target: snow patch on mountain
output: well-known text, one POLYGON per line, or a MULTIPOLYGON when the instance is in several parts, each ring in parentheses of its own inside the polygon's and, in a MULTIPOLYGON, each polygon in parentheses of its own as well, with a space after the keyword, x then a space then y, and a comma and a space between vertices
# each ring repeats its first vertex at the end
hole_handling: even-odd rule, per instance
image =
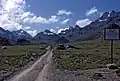
POLYGON ((102 20, 100 19, 99 18, 99 22, 107 21, 107 19, 102 20))

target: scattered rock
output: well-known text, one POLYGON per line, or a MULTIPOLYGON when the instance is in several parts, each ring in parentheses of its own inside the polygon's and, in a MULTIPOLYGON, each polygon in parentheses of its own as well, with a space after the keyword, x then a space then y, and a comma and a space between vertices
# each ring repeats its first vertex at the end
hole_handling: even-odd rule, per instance
POLYGON ((36 56, 36 53, 32 53, 32 56, 36 56))
POLYGON ((100 73, 97 73, 93 74, 92 78, 94 79, 98 79, 103 78, 103 75, 100 73))
POLYGON ((2 50, 4 50, 8 48, 6 46, 2 46, 1 49, 2 50))
POLYGON ((64 45, 63 44, 59 44, 57 48, 59 50, 65 50, 66 49, 64 45))
POLYGON ((10 62, 7 60, 4 62, 7 64, 10 62))
POLYGON ((75 76, 79 76, 84 74, 82 73, 79 73, 75 74, 75 76))
POLYGON ((30 59, 31 61, 35 61, 33 60, 36 58, 32 57, 30 59))
POLYGON ((13 72, 9 71, 1 70, 0 73, 0 81, 4 81, 5 78, 9 76, 11 76, 9 75, 13 72))
POLYGON ((72 45, 67 45, 66 48, 67 50, 76 49, 81 49, 72 45))

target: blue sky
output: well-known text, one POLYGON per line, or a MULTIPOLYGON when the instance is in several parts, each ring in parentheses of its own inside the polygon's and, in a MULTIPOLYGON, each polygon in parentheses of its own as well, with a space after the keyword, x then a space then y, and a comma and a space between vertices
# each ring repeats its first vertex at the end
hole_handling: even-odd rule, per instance
POLYGON ((81 27, 83 27, 89 24, 96 19, 100 17, 103 13, 107 11, 109 12, 113 10, 118 11, 120 11, 120 5, 119 7, 120 0, 0 0, 0 27, 4 28, 4 29, 12 31, 16 30, 23 29, 29 33, 33 36, 34 36, 38 33, 45 30, 46 29, 48 29, 56 33, 62 31, 60 30, 64 30, 70 26, 78 25, 81 27))

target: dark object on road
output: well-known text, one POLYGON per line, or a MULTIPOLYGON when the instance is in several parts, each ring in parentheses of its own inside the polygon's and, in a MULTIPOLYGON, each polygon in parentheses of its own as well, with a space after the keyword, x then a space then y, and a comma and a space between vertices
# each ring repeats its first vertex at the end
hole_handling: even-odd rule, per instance
POLYGON ((65 50, 66 49, 64 45, 63 44, 59 44, 57 48, 59 50, 65 50))
POLYGON ((111 65, 110 67, 109 65, 109 69, 118 69, 118 67, 116 66, 111 65))
POLYGON ((118 69, 118 66, 115 64, 110 64, 106 65, 109 69, 118 69))
POLYGON ((67 45, 67 47, 65 48, 70 49, 81 49, 72 45, 67 45))

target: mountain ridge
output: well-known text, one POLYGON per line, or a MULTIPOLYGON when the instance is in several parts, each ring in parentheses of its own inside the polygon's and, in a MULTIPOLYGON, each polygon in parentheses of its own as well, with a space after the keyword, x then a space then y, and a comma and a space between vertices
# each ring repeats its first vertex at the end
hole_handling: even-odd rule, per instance
POLYGON ((0 37, 7 38, 7 39, 17 41, 19 39, 25 39, 31 41, 32 41, 33 44, 35 40, 38 43, 44 42, 45 43, 57 43, 58 40, 59 42, 59 43, 63 43, 64 40, 66 43, 67 39, 68 41, 79 40, 77 39, 83 40, 96 39, 100 37, 102 33, 104 28, 108 26, 110 24, 114 23, 118 25, 120 25, 120 12, 111 11, 113 12, 111 12, 107 12, 103 13, 103 15, 99 18, 92 22, 88 25, 83 28, 82 28, 77 25, 74 26, 76 27, 69 27, 69 29, 64 30, 57 34, 58 33, 54 33, 49 30, 46 30, 43 32, 38 33, 37 35, 33 37, 28 33, 25 31, 21 29, 17 31, 11 31, 13 32, 6 30, 4 30, 4 29, 0 27, 0 37), (64 39, 62 42, 61 39, 64 39), (60 38, 60 41, 59 40, 60 38))

